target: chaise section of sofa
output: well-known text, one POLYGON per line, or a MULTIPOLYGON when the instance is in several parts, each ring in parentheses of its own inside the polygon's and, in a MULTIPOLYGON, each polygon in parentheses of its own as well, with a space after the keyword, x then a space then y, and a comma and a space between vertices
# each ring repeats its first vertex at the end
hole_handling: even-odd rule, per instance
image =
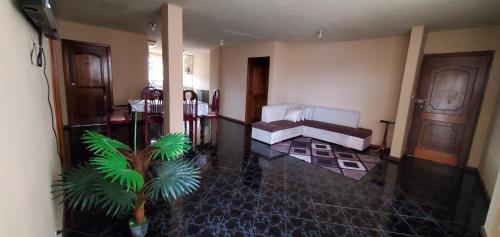
POLYGON ((302 135, 308 137, 314 138, 320 140, 340 145, 361 151, 365 149, 370 145, 372 132, 371 130, 359 127, 357 128, 348 127, 339 125, 316 121, 310 120, 303 123, 303 131, 302 135))
POLYGON ((324 107, 313 107, 313 111, 309 118, 303 121, 295 122, 284 120, 285 115, 288 109, 300 107, 312 107, 309 106, 291 104, 266 106, 262 108, 262 121, 252 124, 252 138, 259 141, 269 144, 274 144, 289 139, 300 136, 305 136, 337 144, 358 150, 363 150, 370 146, 372 131, 368 129, 358 127, 358 123, 360 114, 354 111, 324 107))
POLYGON ((303 129, 301 122, 293 122, 285 120, 277 120, 279 121, 268 122, 270 123, 263 122, 259 122, 253 123, 252 128, 252 138, 269 144, 274 144, 278 142, 302 135, 303 129))

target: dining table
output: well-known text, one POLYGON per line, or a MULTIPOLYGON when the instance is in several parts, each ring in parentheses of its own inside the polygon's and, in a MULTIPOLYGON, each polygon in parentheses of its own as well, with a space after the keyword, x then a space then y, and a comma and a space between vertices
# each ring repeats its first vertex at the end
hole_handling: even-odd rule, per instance
MULTIPOLYGON (((133 143, 134 153, 137 149, 137 114, 140 113, 144 113, 145 106, 145 100, 137 99, 132 99, 127 101, 130 107, 132 113, 133 127, 133 143)), ((208 103, 200 101, 198 101, 197 111, 198 115, 200 118, 200 139, 201 145, 199 146, 203 147, 204 139, 205 121, 200 117, 203 116, 208 115, 209 111, 209 107, 208 103)), ((184 102, 184 110, 186 110, 186 107, 190 105, 184 102)))

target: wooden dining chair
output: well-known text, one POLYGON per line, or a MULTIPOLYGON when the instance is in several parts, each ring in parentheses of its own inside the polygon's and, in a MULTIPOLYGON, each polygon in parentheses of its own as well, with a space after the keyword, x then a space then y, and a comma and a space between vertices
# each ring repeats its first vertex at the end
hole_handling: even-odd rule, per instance
POLYGON ((212 136, 214 129, 217 131, 217 121, 219 117, 220 101, 220 91, 217 89, 213 91, 212 102, 209 106, 209 111, 207 115, 204 115, 200 117, 209 121, 210 121, 210 143, 212 143, 212 136))
POLYGON ((108 137, 112 138, 112 126, 117 125, 121 125, 130 124, 131 122, 131 117, 130 112, 128 108, 128 106, 111 106, 107 111, 107 120, 106 133, 108 137))
POLYGON ((143 89, 141 95, 141 99, 144 100, 144 112, 143 117, 144 125, 143 129, 144 135, 144 144, 145 146, 149 144, 149 125, 158 124, 160 127, 160 132, 162 135, 163 129, 163 91, 161 90, 149 87, 143 89))
POLYGON ((197 139, 197 135, 198 103, 198 98, 196 93, 192 90, 186 90, 183 92, 183 96, 184 116, 183 116, 185 131, 186 129, 186 124, 189 128, 189 136, 193 142, 192 147, 193 145, 193 150, 196 150, 197 139))

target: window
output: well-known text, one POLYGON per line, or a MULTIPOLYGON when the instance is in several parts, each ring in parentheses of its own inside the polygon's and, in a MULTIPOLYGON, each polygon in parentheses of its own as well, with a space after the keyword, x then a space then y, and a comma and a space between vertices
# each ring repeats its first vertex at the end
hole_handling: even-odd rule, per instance
POLYGON ((148 65, 148 69, 149 71, 148 76, 148 80, 151 86, 161 89, 163 88, 163 70, 162 53, 150 52, 149 54, 148 65))
MULTIPOLYGON (((163 89, 163 69, 162 52, 151 52, 150 50, 148 61, 148 80, 150 85, 156 88, 163 89)), ((194 56, 185 54, 183 56, 183 65, 184 63, 183 72, 183 86, 186 88, 193 88, 194 81, 193 66, 194 56)))

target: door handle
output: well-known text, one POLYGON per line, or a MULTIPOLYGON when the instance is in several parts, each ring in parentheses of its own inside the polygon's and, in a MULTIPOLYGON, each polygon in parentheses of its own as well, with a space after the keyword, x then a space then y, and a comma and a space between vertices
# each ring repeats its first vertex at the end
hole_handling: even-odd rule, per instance
POLYGON ((419 104, 423 104, 427 101, 425 99, 417 98, 415 98, 414 101, 414 103, 419 104))
POLYGON ((424 107, 424 105, 426 101, 425 99, 417 98, 415 98, 414 101, 414 103, 418 105, 419 108, 423 109, 424 107))
POLYGON ((76 84, 77 83, 73 82, 72 81, 71 86, 76 86, 76 84))

